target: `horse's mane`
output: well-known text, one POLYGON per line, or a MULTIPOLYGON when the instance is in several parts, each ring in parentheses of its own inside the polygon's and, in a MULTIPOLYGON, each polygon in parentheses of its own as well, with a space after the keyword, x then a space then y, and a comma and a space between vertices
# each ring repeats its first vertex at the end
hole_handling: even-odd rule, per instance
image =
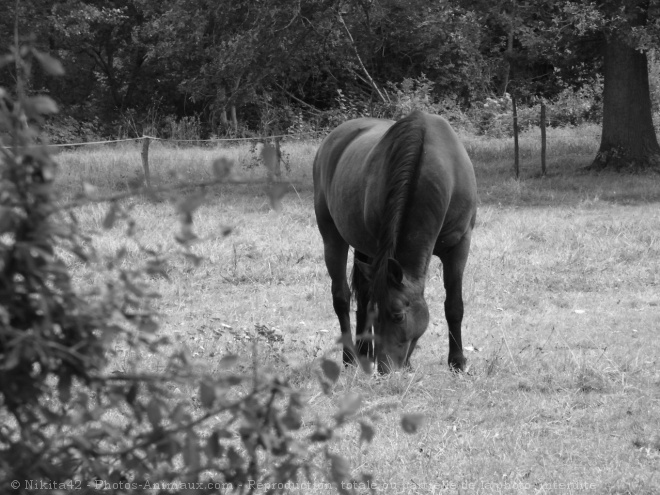
POLYGON ((404 218, 410 201, 418 181, 425 135, 423 117, 421 111, 416 111, 394 124, 383 136, 382 141, 387 144, 384 171, 386 175, 386 193, 384 209, 378 234, 378 248, 372 264, 373 274, 370 291, 373 301, 382 304, 388 304, 388 258, 396 258, 397 246, 404 218))

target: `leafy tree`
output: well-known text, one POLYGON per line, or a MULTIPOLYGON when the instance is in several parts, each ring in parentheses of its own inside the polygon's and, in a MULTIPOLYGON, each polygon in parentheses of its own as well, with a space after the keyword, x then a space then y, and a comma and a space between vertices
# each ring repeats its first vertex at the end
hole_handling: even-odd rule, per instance
POLYGON ((226 122, 229 111, 236 126, 236 107, 254 104, 277 88, 287 88, 303 85, 325 67, 319 55, 332 39, 331 26, 335 21, 334 11, 337 2, 330 0, 310 0, 303 2, 276 1, 265 4, 252 0, 211 2, 207 0, 186 1, 171 0, 150 6, 161 14, 153 13, 152 33, 158 39, 150 55, 168 65, 179 78, 179 89, 200 105, 217 121, 226 122))
POLYGON ((52 42, 70 74, 68 84, 76 85, 72 78, 87 78, 87 87, 90 94, 96 93, 102 100, 105 94, 109 95, 111 108, 116 111, 122 111, 136 105, 140 90, 145 94, 148 89, 147 82, 149 74, 144 73, 147 63, 148 41, 143 30, 147 20, 139 2, 128 0, 99 1, 95 0, 70 0, 54 3, 50 9, 48 19, 51 29, 52 42))
MULTIPOLYGON (((12 18, 17 20, 20 33, 27 33, 32 45, 61 60, 66 70, 62 77, 54 78, 37 67, 27 84, 29 88, 49 94, 65 109, 65 115, 57 117, 55 121, 62 127, 72 127, 65 117, 72 116, 84 122, 98 122, 105 125, 104 133, 111 133, 110 126, 127 110, 136 110, 142 114, 161 101, 166 102, 165 111, 175 111, 182 98, 163 73, 161 68, 150 63, 147 57, 147 49, 152 41, 145 35, 144 27, 147 19, 139 2, 131 0, 104 2, 96 0, 68 0, 64 2, 47 2, 40 0, 21 0, 10 6, 9 15, 0 18, 0 32, 13 33, 12 18)), ((8 71, 0 76, 0 82, 10 89, 17 75, 8 71)), ((13 37, 0 36, 0 42, 10 41, 13 37)))
MULTIPOLYGON (((440 94, 461 95, 466 102, 477 95, 483 95, 487 84, 483 75, 489 73, 488 60, 479 50, 482 40, 482 31, 479 26, 479 20, 475 14, 454 2, 428 2, 421 0, 387 0, 380 2, 369 2, 365 1, 347 2, 342 8, 347 23, 365 63, 376 79, 383 83, 388 81, 399 82, 407 78, 418 78, 423 74, 434 83, 435 90, 440 94)), ((347 65, 355 74, 359 81, 359 74, 354 65, 347 65)))

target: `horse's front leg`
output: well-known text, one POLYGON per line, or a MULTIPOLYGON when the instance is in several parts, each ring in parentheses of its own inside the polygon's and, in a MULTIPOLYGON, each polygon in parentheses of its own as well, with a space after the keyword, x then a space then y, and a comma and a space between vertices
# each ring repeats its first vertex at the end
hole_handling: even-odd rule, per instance
POLYGON ((343 344, 343 361, 344 365, 356 363, 350 323, 350 291, 346 276, 346 268, 348 253, 348 246, 332 223, 324 226, 325 228, 321 230, 324 244, 324 256, 327 269, 332 282, 331 287, 333 306, 339 321, 343 344))
POLYGON ((463 275, 470 247, 470 232, 468 232, 457 245, 442 251, 439 255, 443 265, 443 280, 446 293, 445 308, 445 314, 448 325, 449 337, 449 348, 448 363, 451 370, 460 371, 465 370, 466 360, 463 352, 461 328, 464 311, 462 288, 463 275))
POLYGON ((342 338, 343 348, 343 354, 342 359, 345 366, 356 364, 354 349, 352 338, 350 322, 350 292, 345 276, 343 280, 332 280, 332 290, 333 306, 339 321, 342 338))
MULTIPOLYGON (((353 269, 353 275, 352 284, 355 295, 357 308, 356 313, 356 347, 358 355, 373 361, 374 355, 374 344, 372 328, 372 322, 369 316, 369 284, 368 280, 356 264, 353 269)), ((354 254, 356 260, 368 264, 372 263, 370 258, 362 253, 356 250, 354 254)))

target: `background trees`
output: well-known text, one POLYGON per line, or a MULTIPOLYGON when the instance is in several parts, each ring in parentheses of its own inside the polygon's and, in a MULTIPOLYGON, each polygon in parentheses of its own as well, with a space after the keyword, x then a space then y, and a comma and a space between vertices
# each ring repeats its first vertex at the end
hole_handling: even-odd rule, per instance
MULTIPOLYGON (((647 95, 647 59, 657 45, 656 3, 641 0, 584 2, 535 0, 425 2, 420 0, 302 0, 298 2, 249 0, 228 1, 136 0, 69 0, 58 3, 28 0, 18 3, 19 32, 34 33, 36 45, 63 60, 68 75, 59 81, 37 72, 30 83, 33 90, 46 89, 66 110, 66 118, 58 125, 103 134, 138 132, 146 125, 156 128, 168 119, 196 118, 205 135, 285 130, 302 122, 327 128, 346 118, 360 114, 394 116, 392 97, 403 88, 426 91, 425 97, 465 111, 476 108, 488 97, 514 93, 522 104, 530 104, 537 98, 554 99, 563 91, 590 87, 595 97, 605 97, 603 144, 594 166, 654 163, 659 150, 653 136, 651 99, 647 95), (605 77, 605 93, 600 95, 599 77, 605 77)), ((13 31, 13 5, 0 22, 3 34, 13 31)), ((0 82, 7 87, 14 76, 7 70, 0 75, 0 82)), ((599 112, 591 112, 588 118, 598 118, 599 112)))

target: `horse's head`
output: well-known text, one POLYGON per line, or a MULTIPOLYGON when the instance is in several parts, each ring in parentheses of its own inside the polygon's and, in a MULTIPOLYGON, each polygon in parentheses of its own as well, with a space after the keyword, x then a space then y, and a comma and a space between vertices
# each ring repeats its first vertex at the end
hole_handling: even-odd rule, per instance
POLYGON ((385 372, 396 371, 409 365, 409 359, 419 338, 426 330, 429 320, 429 311, 421 288, 407 280, 399 263, 392 258, 388 258, 386 269, 386 275, 379 276, 374 273, 374 268, 361 262, 356 263, 373 288, 368 310, 367 327, 372 323, 374 327, 375 357, 378 371, 385 372))

